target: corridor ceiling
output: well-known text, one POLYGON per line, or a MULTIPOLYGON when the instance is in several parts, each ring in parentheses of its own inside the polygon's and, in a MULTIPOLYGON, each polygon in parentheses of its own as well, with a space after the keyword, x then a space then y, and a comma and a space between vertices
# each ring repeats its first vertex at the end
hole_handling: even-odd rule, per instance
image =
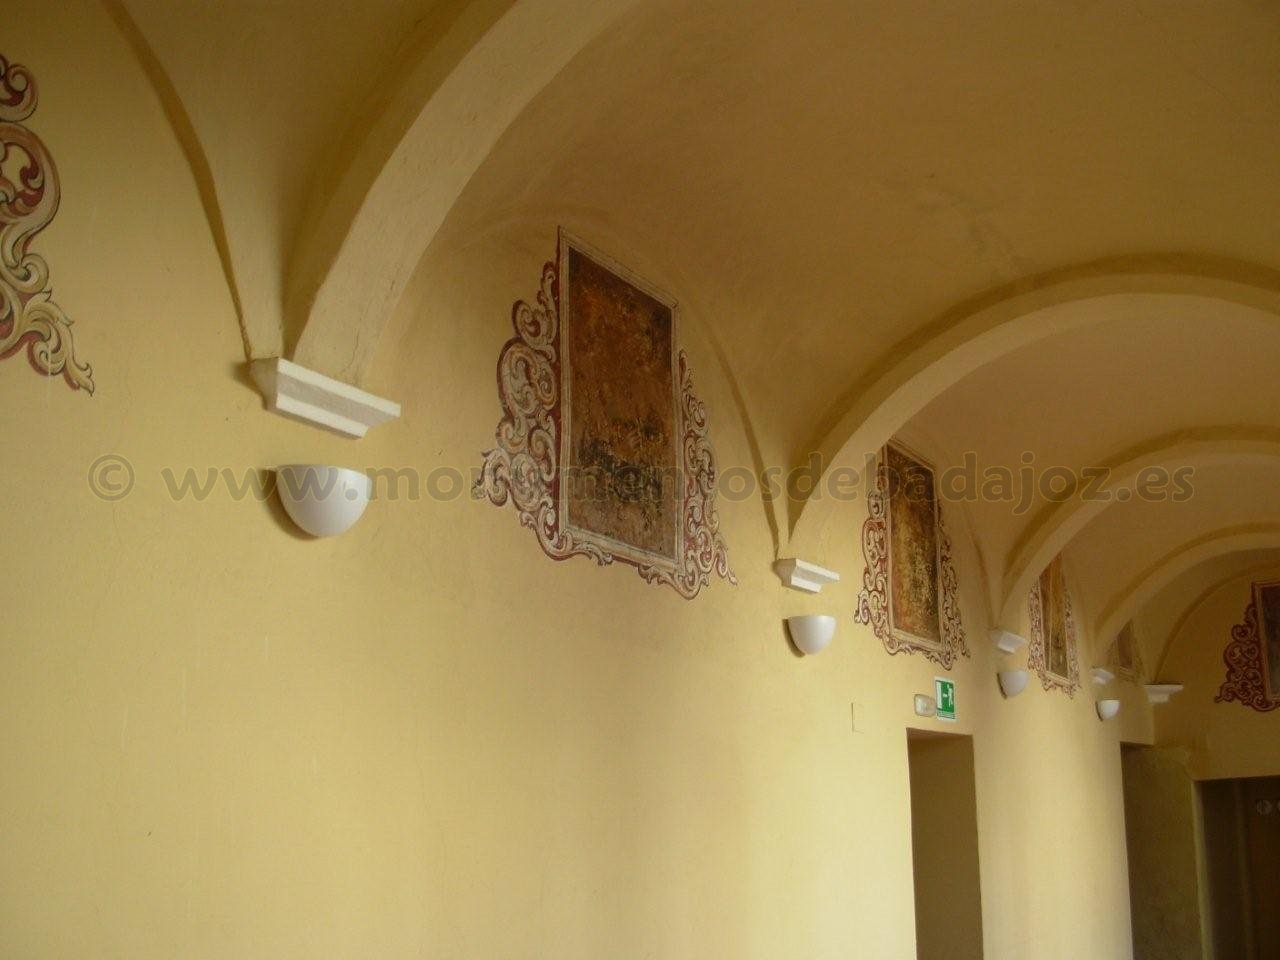
MULTIPOLYGON (((237 303, 249 357, 284 356, 368 390, 380 336, 423 257, 519 222, 574 223, 671 288, 724 359, 762 467, 799 465, 817 450, 827 466, 856 463, 900 430, 928 444, 939 463, 1017 464, 1029 452, 1039 464, 1196 467, 1195 495, 1184 504, 1131 502, 1066 510, 1040 497, 1020 514, 999 503, 969 504, 967 521, 986 569, 992 617, 1003 618, 1052 555, 1065 550, 1094 628, 1111 631, 1169 584, 1221 576, 1224 563, 1280 561, 1280 118, 1280 5, 1250 0, 1202 2, 1023 0, 941 5, 914 0, 471 0, 367 0, 358 4, 297 0, 104 0, 150 76, 191 162, 237 303)), ((796 490, 768 505, 779 557, 819 550, 825 510, 796 490)))

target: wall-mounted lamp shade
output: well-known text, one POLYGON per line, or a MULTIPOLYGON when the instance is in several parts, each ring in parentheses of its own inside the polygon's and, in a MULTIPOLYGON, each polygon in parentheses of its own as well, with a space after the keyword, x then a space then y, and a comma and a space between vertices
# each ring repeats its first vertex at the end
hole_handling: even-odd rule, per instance
POLYGON ((829 645, 834 635, 836 624, 835 617, 827 615, 806 615, 787 618, 787 625, 793 642, 800 651, 807 655, 813 655, 819 653, 829 645))
POLYGON ((359 471, 335 466, 311 464, 289 464, 277 468, 276 487, 287 514, 303 531, 317 537, 335 536, 349 529, 363 514, 371 493, 371 477, 359 471))
POLYGON ((992 629, 990 633, 991 642, 1004 653, 1011 654, 1027 644, 1027 640, 1019 635, 1005 629, 992 629))
POLYGON ((1121 702, 1119 699, 1102 699, 1097 702, 1096 707, 1099 720, 1106 721, 1110 720, 1116 716, 1120 710, 1121 702))
POLYGON ((1025 670, 1007 670, 998 672, 998 679, 1001 690, 1005 697, 1010 699, 1019 695, 1026 689, 1029 681, 1029 673, 1025 670))

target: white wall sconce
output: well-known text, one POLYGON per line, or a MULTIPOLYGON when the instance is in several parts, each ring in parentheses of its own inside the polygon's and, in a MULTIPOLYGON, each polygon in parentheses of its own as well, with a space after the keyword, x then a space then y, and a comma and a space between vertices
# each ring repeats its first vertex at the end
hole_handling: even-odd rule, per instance
POLYGON ((815 655, 827 648, 833 638, 836 626, 836 618, 828 615, 803 615, 790 617, 786 620, 789 632, 795 646, 805 655, 815 655))
POLYGON ((1091 676, 1094 684, 1104 686, 1115 679, 1115 673, 1106 668, 1098 666, 1091 669, 1091 676))
POLYGON ((840 575, 836 572, 807 561, 795 558, 777 560, 774 565, 774 570, 785 586, 810 593, 819 593, 824 585, 840 581, 840 575))
POLYGON ((1122 702, 1118 699, 1102 699, 1097 702, 1096 709, 1099 719, 1104 722, 1113 719, 1118 713, 1122 702))
POLYGON ((298 527, 315 537, 329 537, 345 532, 361 517, 369 501, 372 485, 371 478, 363 472, 343 467, 313 464, 288 464, 277 468, 276 488, 287 513, 298 527))
POLYGON ((1028 643, 1027 639, 1010 631, 1002 629, 994 629, 990 631, 990 640, 1002 653, 1013 654, 1028 643))
POLYGON ((1159 683, 1145 685, 1145 690, 1150 704, 1163 704, 1169 702, 1172 695, 1180 692, 1184 689, 1184 685, 1179 683, 1159 683))
POLYGON ((1007 670, 998 672, 998 681, 1001 690, 1006 699, 1011 699, 1022 693, 1027 687, 1029 680, 1029 673, 1025 670, 1007 670))

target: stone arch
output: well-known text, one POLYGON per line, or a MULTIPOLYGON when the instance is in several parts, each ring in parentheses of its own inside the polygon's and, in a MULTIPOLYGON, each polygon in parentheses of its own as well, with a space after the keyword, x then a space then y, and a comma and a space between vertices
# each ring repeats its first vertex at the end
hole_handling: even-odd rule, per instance
POLYGON ((1152 297, 1188 295, 1263 310, 1280 318, 1280 272, 1237 260, 1172 254, 1146 254, 1111 258, 1065 267, 993 289, 963 301, 888 351, 870 367, 872 372, 835 404, 793 466, 797 467, 814 452, 821 463, 818 482, 802 493, 789 486, 787 499, 776 502, 787 513, 776 522, 779 529, 790 533, 779 544, 779 555, 810 557, 820 546, 820 535, 835 501, 821 494, 833 469, 862 469, 868 455, 881 447, 908 420, 963 377, 1025 345, 1097 321, 1098 307, 1124 312, 1150 306, 1152 297))
POLYGON ((1155 560, 1112 596, 1104 606, 1095 623, 1094 637, 1099 644, 1108 644, 1142 606, 1175 578, 1205 561, 1227 554, 1248 551, 1280 548, 1280 524, 1260 523, 1234 526, 1211 532, 1188 541, 1155 560))
MULTIPOLYGON (((1262 460, 1280 460, 1280 431, 1258 427, 1224 426, 1168 433, 1135 445, 1100 462, 1097 467, 1108 471, 1106 490, 1113 494, 1118 489, 1130 487, 1145 468, 1156 466, 1172 468, 1192 463, 1243 462, 1262 460)), ((1089 522, 1114 503, 1115 499, 1086 499, 1072 491, 1065 499, 1044 509, 1029 522, 1011 551, 1004 566, 1000 596, 996 610, 999 624, 1006 625, 1015 623, 1028 591, 1040 573, 1089 522)))

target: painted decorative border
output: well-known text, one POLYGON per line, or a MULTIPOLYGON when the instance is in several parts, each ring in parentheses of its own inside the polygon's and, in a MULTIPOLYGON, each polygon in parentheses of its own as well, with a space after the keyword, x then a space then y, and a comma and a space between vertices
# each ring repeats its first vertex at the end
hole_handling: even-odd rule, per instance
POLYGON ((536 305, 518 300, 512 310, 513 337, 502 347, 497 368, 497 384, 503 415, 496 430, 497 445, 484 453, 483 467, 472 488, 473 499, 486 499, 499 507, 511 500, 523 525, 533 530, 543 551, 556 561, 584 555, 605 566, 617 560, 633 565, 646 582, 670 585, 684 598, 693 599, 714 573, 736 585, 714 503, 717 476, 705 405, 696 395, 686 353, 678 352, 678 432, 683 459, 682 546, 674 568, 624 556, 561 525, 560 433, 562 428, 559 281, 558 260, 544 264, 536 305))
POLYGON ((38 100, 37 84, 27 68, 0 56, 0 359, 11 357, 26 348, 28 360, 35 371, 48 377, 61 374, 68 386, 93 394, 92 368, 76 358, 71 321, 52 299, 48 265, 43 258, 29 250, 31 242, 55 217, 61 198, 56 168, 44 143, 23 122, 33 114, 38 100), (16 171, 16 181, 8 179, 3 170, 16 171))
POLYGON ((1280 700, 1270 698, 1267 688, 1263 641, 1258 618, 1258 606, 1255 599, 1251 599, 1244 613, 1244 620, 1231 628, 1231 640, 1225 649, 1223 658, 1226 669, 1226 678, 1214 699, 1215 703, 1235 701, 1258 712, 1269 712, 1280 707, 1280 700))
POLYGON ((1080 672, 1078 654, 1078 644, 1070 592, 1066 585, 1066 577, 1063 573, 1064 620, 1067 637, 1068 674, 1064 678, 1050 671, 1047 662, 1047 634, 1042 613, 1040 578, 1036 580, 1028 594, 1028 607, 1031 637, 1028 661, 1028 667, 1037 672, 1044 690, 1062 690, 1071 699, 1080 687, 1080 672))
MULTIPOLYGON (((859 593, 855 622, 869 625, 891 655, 919 653, 946 669, 951 669, 958 656, 970 657, 961 620, 958 599, 958 582, 952 558, 952 545, 944 524, 940 502, 935 498, 935 514, 938 543, 939 612, 941 643, 935 644, 894 629, 889 589, 890 569, 889 526, 889 489, 886 451, 882 449, 878 457, 874 478, 868 489, 868 514, 863 526, 862 543, 865 565, 862 588, 859 593)), ((914 453, 899 445, 898 449, 933 472, 931 467, 914 453)))

